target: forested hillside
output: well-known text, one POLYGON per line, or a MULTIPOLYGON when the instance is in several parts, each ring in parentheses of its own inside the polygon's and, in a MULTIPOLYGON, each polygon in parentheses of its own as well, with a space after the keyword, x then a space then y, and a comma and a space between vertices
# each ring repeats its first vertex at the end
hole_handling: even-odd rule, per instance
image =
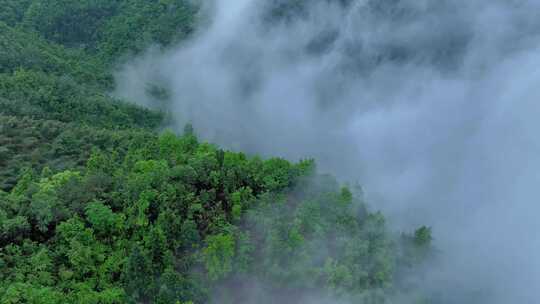
MULTIPOLYGON (((367 303, 384 303, 389 299, 405 292, 415 304, 421 300, 410 277, 412 271, 430 252, 431 231, 423 226, 410 235, 397 236, 388 231, 382 214, 373 212, 363 203, 360 189, 342 186, 330 176, 317 173, 314 159, 292 163, 281 158, 262 159, 258 156, 223 150, 213 144, 201 142, 190 124, 179 134, 161 131, 166 114, 139 107, 110 96, 114 84, 111 72, 115 64, 153 45, 167 46, 190 37, 196 24, 198 8, 194 1, 172 0, 0 0, 0 184, 0 303, 303 303, 311 297, 332 298, 367 303)), ((291 7, 280 5, 271 14, 275 17, 284 16, 291 7)))

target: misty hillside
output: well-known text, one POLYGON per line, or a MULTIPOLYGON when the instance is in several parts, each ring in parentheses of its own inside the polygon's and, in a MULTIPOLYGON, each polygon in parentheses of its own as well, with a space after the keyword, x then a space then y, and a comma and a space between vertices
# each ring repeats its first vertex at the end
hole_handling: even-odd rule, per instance
MULTIPOLYGON (((195 35, 198 24, 206 24, 207 17, 195 1, 104 0, 100 1, 40 0, 0 0, 0 303, 192 303, 385 303, 399 296, 411 303, 426 303, 428 296, 420 291, 420 274, 415 272, 431 254, 431 230, 425 226, 402 236, 390 230, 383 215, 366 206, 360 187, 342 185, 332 176, 318 172, 315 160, 306 157, 295 163, 279 158, 226 150, 197 138, 198 130, 190 124, 165 132, 175 118, 165 106, 141 107, 113 93, 117 85, 113 74, 118 67, 150 48, 166 49, 195 35)), ((301 17, 305 2, 277 2, 266 10, 264 21, 272 24, 301 17)), ((166 88, 150 83, 145 86, 146 93, 158 99, 169 96, 166 88)))
POLYGON ((540 210, 537 200, 540 181, 540 102, 540 1, 533 0, 0 0, 0 303, 328 304, 538 304, 540 280, 540 210))

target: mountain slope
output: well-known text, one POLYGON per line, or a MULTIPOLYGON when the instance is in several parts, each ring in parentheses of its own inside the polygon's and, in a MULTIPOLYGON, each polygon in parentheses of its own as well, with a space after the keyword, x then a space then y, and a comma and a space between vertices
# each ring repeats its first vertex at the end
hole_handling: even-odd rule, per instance
POLYGON ((151 1, 133 0, 99 1, 32 0, 24 1, 1 0, 0 5, 6 8, 0 15, 0 287, 0 303, 240 303, 309 302, 313 296, 383 304, 387 298, 403 291, 400 277, 421 263, 430 252, 431 232, 425 226, 412 235, 396 236, 390 233, 381 214, 370 212, 362 200, 360 191, 342 186, 332 177, 318 173, 314 161, 306 160, 294 163, 278 158, 265 159, 220 149, 214 145, 200 142, 189 124, 181 136, 167 131, 159 134, 165 115, 112 98, 108 92, 114 86, 110 72, 115 61, 132 52, 140 52, 154 42, 165 46, 192 33, 197 8, 185 0, 151 1))

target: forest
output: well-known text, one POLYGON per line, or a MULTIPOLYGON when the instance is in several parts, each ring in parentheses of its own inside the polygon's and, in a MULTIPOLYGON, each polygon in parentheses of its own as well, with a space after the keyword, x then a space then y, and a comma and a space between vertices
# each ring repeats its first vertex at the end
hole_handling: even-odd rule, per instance
MULTIPOLYGON (((141 107, 109 94, 115 85, 112 72, 116 65, 152 46, 164 48, 190 38, 200 19, 197 1, 176 0, 0 0, 0 303, 171 303, 175 304, 224 303, 312 303, 310 299, 380 304, 405 294, 411 303, 428 303, 419 286, 418 269, 433 255, 431 228, 425 227, 402 233, 391 232, 384 216, 364 201, 361 187, 339 183, 335 177, 318 172, 315 160, 308 158, 294 162, 281 158, 270 158, 224 149, 200 139, 195 128, 188 124, 181 130, 165 130, 168 113, 141 107)), ((293 18, 302 7, 300 0, 287 3, 278 2, 267 18, 293 18)))

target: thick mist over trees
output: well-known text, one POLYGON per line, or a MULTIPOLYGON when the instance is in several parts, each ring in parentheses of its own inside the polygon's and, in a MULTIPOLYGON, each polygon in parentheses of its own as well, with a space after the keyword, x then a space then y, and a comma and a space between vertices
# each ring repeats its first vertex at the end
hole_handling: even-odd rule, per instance
MULTIPOLYGON (((125 0, 103 1, 37 0, 0 0, 0 185, 0 303, 165 303, 182 304, 205 303, 388 303, 395 300, 404 303, 422 303, 438 299, 425 290, 424 269, 433 269, 429 262, 436 258, 431 227, 418 225, 399 232, 391 230, 384 215, 366 204, 361 186, 345 184, 318 169, 317 162, 307 155, 293 161, 271 155, 273 148, 256 156, 256 146, 244 147, 247 152, 225 150, 205 140, 222 141, 217 137, 209 138, 209 129, 193 119, 195 126, 175 121, 176 133, 162 130, 176 119, 170 109, 179 93, 157 80, 143 83, 143 92, 159 103, 146 108, 133 104, 138 101, 112 97, 111 90, 117 86, 112 73, 115 67, 148 49, 166 49, 207 36, 200 31, 209 26, 223 26, 217 41, 232 33, 231 25, 260 20, 280 31, 305 17, 313 8, 304 1, 275 3, 252 16, 244 15, 251 2, 239 2, 223 10, 223 2, 204 2, 177 0, 125 0)), ((207 119, 227 130, 244 126, 232 115, 230 121, 221 121, 209 102, 207 119)), ((237 90, 247 103, 256 89, 248 74, 237 90)), ((309 49, 317 55, 340 35, 331 31, 309 49)), ((234 65, 243 64, 246 68, 257 62, 253 54, 237 54, 234 65)), ((236 83, 236 77, 222 78, 221 89, 231 97, 228 80, 236 83)), ((242 148, 242 141, 231 141, 226 147, 242 148)), ((271 133, 261 130, 260 137, 271 133)), ((194 56, 202 64, 207 60, 194 56)), ((153 73, 143 70, 141 75, 153 73)))
POLYGON ((178 129, 190 121, 201 137, 229 148, 267 155, 279 155, 293 160, 308 157, 316 158, 322 170, 336 174, 341 180, 360 181, 369 202, 389 215, 395 229, 408 229, 423 223, 432 226, 436 236, 435 243, 440 250, 439 261, 426 275, 430 283, 425 286, 439 297, 442 303, 464 303, 463 294, 471 292, 477 296, 475 303, 534 303, 538 297, 536 287, 540 282, 540 245, 535 233, 539 228, 535 198, 539 162, 537 130, 539 65, 540 4, 535 1, 419 1, 407 0, 370 1, 204 1, 200 26, 189 39, 165 51, 153 48, 118 70, 116 94, 146 106, 166 111, 170 116, 170 124, 178 129))
POLYGON ((539 181, 538 90, 540 59, 540 4, 532 0, 311 0, 0 0, 0 303, 154 303, 193 304, 212 303, 419 304, 478 303, 482 304, 537 303, 540 274, 540 246, 535 195, 539 181))

